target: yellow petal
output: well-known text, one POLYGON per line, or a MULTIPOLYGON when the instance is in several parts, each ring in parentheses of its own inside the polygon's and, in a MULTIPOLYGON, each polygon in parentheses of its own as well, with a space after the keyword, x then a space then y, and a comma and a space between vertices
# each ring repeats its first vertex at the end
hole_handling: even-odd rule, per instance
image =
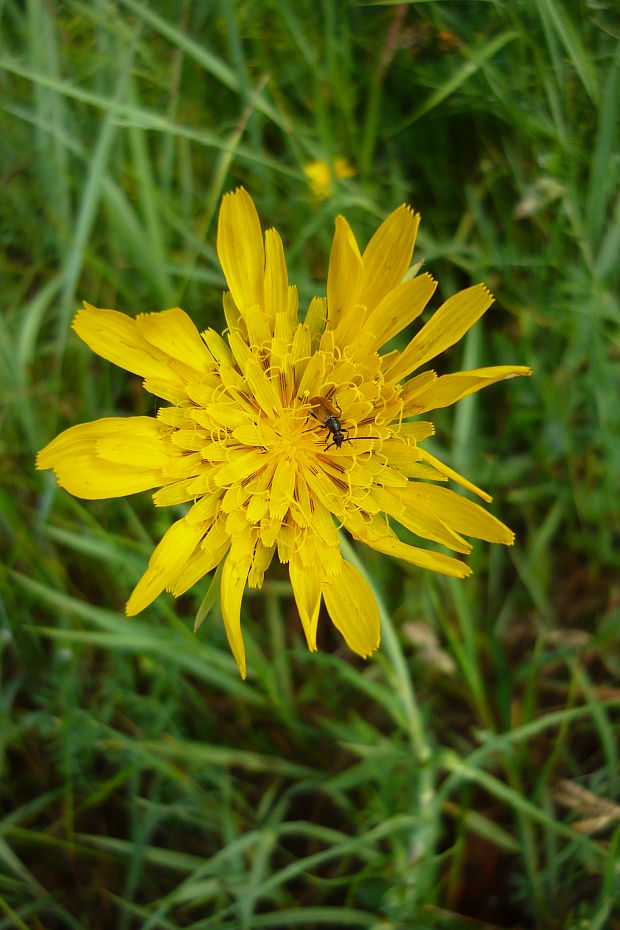
MULTIPOLYGON (((333 330, 336 343, 339 348, 346 349, 349 356, 351 351, 349 347, 353 349, 355 356, 360 359, 360 352, 356 342, 360 333, 360 327, 366 315, 366 309, 364 305, 357 303, 342 313, 334 330, 333 330)), ((370 350, 367 345, 363 345, 364 354, 361 357, 364 361, 364 356, 368 354, 370 350)), ((368 338, 364 330, 361 337, 366 336, 366 341, 368 338)), ((334 379, 338 376, 334 372, 334 379)), ((348 362, 349 367, 352 364, 348 362)))
POLYGON ((169 440, 176 449, 193 452, 198 451, 210 442, 210 438, 209 434, 205 429, 180 429, 173 431, 170 435, 169 440))
POLYGON ((322 569, 323 578, 330 578, 340 575, 342 563, 342 558, 339 545, 331 546, 316 545, 316 559, 322 569))
POLYGON ((250 492, 252 496, 246 510, 246 514, 247 520, 251 523, 258 523, 267 513, 269 509, 270 495, 268 490, 271 484, 276 465, 272 457, 271 456, 262 471, 252 483, 248 482, 250 492))
POLYGON ((259 541, 256 545, 251 567, 248 577, 248 586, 251 588, 259 588, 262 586, 265 572, 270 566, 275 550, 276 546, 266 547, 259 541))
POLYGON ((246 677, 246 662, 244 645, 241 630, 240 612, 242 598, 251 563, 251 556, 246 555, 241 558, 234 558, 234 549, 227 556, 223 569, 221 580, 221 609, 227 636, 230 647, 243 679, 246 677))
POLYGON ((205 523, 205 521, 210 524, 218 512, 219 506, 221 499, 221 491, 216 492, 207 493, 198 500, 189 510, 185 517, 188 523, 193 524, 205 523))
POLYGON ((261 470, 265 463, 265 454, 252 449, 246 452, 240 449, 230 450, 228 462, 220 467, 213 470, 213 482, 220 487, 226 487, 230 485, 246 481, 251 476, 261 470))
POLYGON ((219 374, 222 384, 226 389, 229 396, 233 396, 236 403, 245 409, 252 409, 252 405, 245 395, 246 386, 242 375, 236 368, 220 364, 219 369, 219 374))
POLYGON ((254 541, 249 531, 249 523, 242 507, 229 511, 225 518, 225 528, 235 547, 235 560, 239 560, 243 556, 252 552, 254 541))
POLYGON ((434 511, 432 505, 425 495, 425 489, 430 486, 410 482, 406 488, 390 489, 374 488, 372 496, 379 503, 383 512, 389 515, 413 533, 425 539, 432 540, 461 553, 469 554, 472 546, 453 530, 449 521, 444 521, 441 509, 434 511))
MULTIPOLYGON (((520 376, 528 376, 532 374, 531 368, 524 366, 494 366, 441 376, 424 391, 418 394, 415 399, 415 412, 420 413, 435 409, 446 407, 475 392, 500 381, 520 376)), ((409 409, 413 408, 413 403, 409 409)))
POLYGON ((244 507, 246 500, 248 500, 248 496, 242 484, 234 484, 226 490, 221 499, 221 508, 224 513, 229 514, 244 507))
POLYGON ((244 318, 246 323, 248 335, 248 341, 250 345, 260 348, 265 346, 270 343, 273 331, 273 326, 263 310, 262 306, 256 305, 245 307, 244 318))
POLYGON ((219 376, 215 375, 210 377, 201 377, 200 382, 191 382, 186 385, 186 397, 192 400, 194 403, 203 407, 207 407, 216 400, 221 397, 221 384, 219 376))
POLYGON ((234 359, 239 369, 243 372, 250 359, 252 358, 252 352, 251 348, 243 334, 240 330, 231 330, 228 334, 228 340, 234 359))
POLYGON ((433 423, 428 421, 414 421, 401 424, 398 430, 398 435, 402 437, 406 437, 415 441, 419 442, 435 434, 435 428, 433 423))
POLYGON ((261 520, 260 527, 260 539, 265 546, 269 548, 275 544, 281 531, 282 525, 282 520, 279 518, 271 518, 266 516, 261 520))
POLYGON ((350 513, 343 521, 343 525, 356 539, 377 550, 389 555, 403 560, 422 568, 453 577, 463 578, 471 575, 471 568, 466 564, 458 560, 440 553, 409 545, 400 541, 380 517, 373 517, 370 522, 365 522, 359 513, 350 513))
POLYGON ((158 312, 139 315, 136 319, 136 326, 139 333, 147 342, 159 349, 165 354, 182 362, 188 366, 203 372, 211 371, 215 366, 208 350, 192 320, 183 310, 177 307, 158 312))
POLYGON ((232 432, 235 439, 244 445, 261 447, 266 446, 277 441, 277 434, 271 425, 264 420, 259 420, 254 423, 244 423, 239 426, 234 428, 232 432))
POLYGON ((323 579, 322 592, 330 618, 345 640, 348 646, 356 653, 365 658, 378 648, 380 640, 380 620, 378 607, 373 593, 365 579, 351 563, 343 560, 341 573, 333 579, 323 579))
POLYGON ((298 526, 305 527, 310 526, 313 520, 312 506, 308 486, 302 470, 296 468, 294 498, 291 502, 290 506, 293 517, 298 526))
POLYGON ((290 332, 292 332, 299 322, 299 297, 298 290, 296 285, 290 285, 288 289, 288 313, 290 324, 290 332))
POLYGON ((225 545, 230 543, 230 536, 227 529, 227 518, 221 513, 213 523, 200 544, 200 548, 212 558, 215 558, 216 553, 225 545))
POLYGON ((317 651, 316 639, 321 598, 321 574, 317 566, 306 566, 297 558, 293 558, 289 563, 289 574, 294 596, 308 645, 309 651, 317 651))
POLYGON ((186 401, 188 397, 185 384, 181 381, 172 381, 168 379, 148 377, 143 382, 143 388, 148 392, 172 404, 180 404, 186 401))
POLYGON ((305 399, 318 393, 319 385, 323 383, 326 365, 326 360, 323 352, 314 352, 305 368, 297 390, 297 397, 305 399))
POLYGON ((390 466, 400 472, 404 473, 409 466, 420 459, 420 454, 417 447, 414 443, 409 443, 398 437, 394 436, 393 438, 386 440, 381 443, 380 450, 381 454, 386 456, 390 466))
POLYGON ((292 343, 291 354, 294 370, 295 383, 299 385, 302 377, 307 367, 311 354, 311 337, 309 327, 305 324, 298 324, 295 330, 292 343))
POLYGON ((406 472, 407 476, 416 480, 440 482, 447 482, 448 478, 443 474, 429 464, 415 463, 407 467, 406 472))
POLYGON ((354 235, 347 221, 341 216, 337 216, 335 223, 335 232, 330 255, 327 284, 327 296, 328 318, 334 328, 341 317, 349 312, 355 304, 363 275, 363 262, 354 235))
POLYGON ((485 285, 479 284, 457 293, 444 302, 403 351, 398 354, 386 371, 386 376, 392 380, 400 380, 459 341, 462 337, 483 314, 493 302, 493 298, 485 285))
POLYGON ((195 477, 201 473, 204 468, 201 453, 196 452, 192 453, 179 453, 169 458, 167 464, 162 470, 162 478, 165 483, 185 478, 195 477))
POLYGON ((275 330, 274 328, 275 337, 274 342, 281 345, 283 349, 288 350, 293 337, 294 328, 298 325, 298 318, 293 321, 290 312, 281 312, 276 315, 275 330))
POLYGON ((245 366, 244 375, 254 398, 269 418, 282 413, 282 405, 279 395, 270 379, 268 378, 263 369, 253 356, 245 366))
POLYGON ((206 415, 209 419, 212 428, 220 426, 228 430, 234 430, 246 426, 251 425, 246 412, 238 407, 233 400, 227 399, 221 402, 211 401, 202 416, 203 422, 206 415))
POLYGON ((270 499, 270 505, 269 512, 272 517, 282 519, 286 513, 292 501, 295 487, 296 469, 294 465, 286 456, 281 456, 278 461, 273 478, 270 499))
POLYGON ((245 324, 229 290, 223 293, 223 308, 227 326, 228 329, 239 328, 243 328, 245 324))
POLYGON ((364 332, 372 335, 372 341, 369 347, 369 351, 375 351, 404 329, 420 315, 436 289, 437 283, 430 275, 424 274, 397 286, 390 291, 367 317, 364 323, 364 332))
MULTIPOLYGON (((317 552, 324 549, 318 536, 310 529, 304 528, 298 535, 296 544, 297 548, 294 557, 305 567, 321 570, 317 560, 318 559, 317 552)), ((336 575, 338 571, 331 573, 336 575)))
POLYGON ((416 507, 418 501, 423 500, 443 522, 457 532, 490 542, 510 545, 514 544, 514 533, 506 526, 479 505, 447 488, 435 485, 411 483, 405 495, 401 494, 401 498, 411 510, 416 507))
POLYGON ((322 297, 313 297, 309 305, 304 321, 305 326, 309 329, 313 348, 316 348, 325 330, 327 318, 327 299, 322 297))
POLYGON ((279 235, 275 229, 268 229, 265 235, 265 253, 266 257, 264 287, 264 302, 265 312, 271 323, 272 333, 277 313, 288 313, 288 275, 282 241, 279 235))
POLYGON ((192 428, 195 422, 193 418, 194 411, 188 407, 161 407, 157 413, 157 420, 165 425, 177 428, 192 428))
POLYGON ((170 484, 156 491, 152 496, 155 507, 171 506, 193 500, 194 496, 189 488, 189 483, 195 479, 184 479, 170 484))
POLYGON ((298 533, 299 531, 295 525, 288 521, 282 522, 277 539, 278 557, 281 564, 287 564, 295 553, 298 533))
POLYGON ((39 452, 36 462, 37 469, 53 469, 60 486, 77 497, 91 500, 118 497, 157 487, 163 483, 161 466, 153 465, 161 460, 158 453, 162 440, 157 420, 147 417, 118 418, 114 417, 77 425, 64 431, 39 452), (125 437, 134 430, 143 438, 145 446, 152 454, 139 462, 114 463, 101 457, 97 451, 99 441, 109 441, 121 447, 125 437))
MULTIPOLYGON (((234 359, 231 350, 220 335, 214 330, 210 328, 202 332, 202 337, 214 359, 221 365, 227 365, 232 367, 234 364, 234 359)), ((236 332, 236 330, 231 330, 231 332, 236 332)))
POLYGON ((328 512, 330 511, 340 517, 344 511, 346 502, 345 493, 338 488, 333 481, 329 479, 324 471, 318 471, 315 473, 308 471, 305 476, 308 484, 311 489, 328 512))
POLYGON ((371 238, 362 256, 364 272, 357 302, 364 304, 370 312, 393 288, 401 283, 411 261, 420 218, 419 214, 414 214, 410 207, 403 204, 386 218, 371 238))
POLYGON ((282 313, 277 315, 276 322, 276 334, 272 340, 270 356, 270 365, 268 371, 269 376, 277 391, 283 405, 289 408, 297 385, 295 378, 290 341, 292 333, 285 338, 280 335, 281 327, 280 322, 288 328, 288 322, 282 313))
POLYGON ((212 536, 211 542, 205 548, 205 544, 208 540, 209 534, 205 538, 199 549, 190 556, 179 573, 171 590, 172 593, 176 598, 188 590, 206 574, 211 571, 219 564, 226 554, 230 546, 230 539, 219 531, 212 536))
MULTIPOLYGON (((366 459, 357 459, 354 465, 347 473, 347 477, 352 485, 358 485, 365 490, 371 486, 373 477, 378 474, 381 485, 385 487, 406 487, 407 481, 401 473, 399 469, 385 465, 379 456, 366 459)), ((411 458, 416 460, 419 456, 416 447, 410 447, 411 458)), ((359 444, 364 448, 367 444, 358 439, 359 444)))
POLYGON ((243 316, 246 306, 263 305, 265 254, 259 217, 252 199, 245 189, 239 188, 233 192, 226 194, 223 198, 219 214, 217 237, 217 253, 230 291, 237 307, 243 316))
POLYGON ((183 568, 204 535, 204 531, 200 525, 191 525, 184 519, 180 519, 170 527, 151 555, 148 568, 132 592, 125 609, 127 616, 133 616, 144 609, 157 598, 164 589, 172 589, 183 568))
POLYGON ((169 463, 171 451, 169 444, 162 435, 162 429, 155 419, 147 417, 133 417, 125 419, 120 418, 114 434, 100 437, 96 442, 95 451, 100 458, 115 464, 129 466, 139 471, 164 469, 169 463))
POLYGON ((457 578, 466 578, 471 574, 472 570, 467 564, 446 555, 406 544, 397 539, 373 540, 359 538, 369 546, 393 557, 398 558, 423 569, 457 578))
POLYGON ((488 503, 492 502, 492 497, 461 475, 442 462, 422 447, 419 447, 420 456, 424 461, 451 480, 480 497, 488 503))
POLYGON ((79 310, 73 321, 72 326, 76 333, 95 353, 130 372, 146 377, 170 379, 171 373, 168 356, 156 347, 147 342, 140 334, 135 320, 124 314, 114 310, 97 308, 85 302, 84 309, 79 310))
POLYGON ((399 420, 416 414, 418 409, 417 404, 417 397, 438 379, 435 372, 431 370, 421 373, 408 380, 402 387, 400 400, 402 405, 398 413, 399 420))
POLYGON ((190 556, 202 541, 206 531, 202 523, 192 522, 185 517, 172 525, 166 533, 154 551, 149 563, 149 568, 158 570, 166 579, 165 584, 167 589, 172 585, 183 568, 190 556))

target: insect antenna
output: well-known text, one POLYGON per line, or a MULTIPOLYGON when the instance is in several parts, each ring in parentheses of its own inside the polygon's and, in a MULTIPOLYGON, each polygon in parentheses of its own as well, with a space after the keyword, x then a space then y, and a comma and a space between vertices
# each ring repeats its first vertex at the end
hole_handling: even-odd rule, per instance
MULTIPOLYGON (((379 441, 379 437, 375 436, 359 436, 349 437, 347 436, 342 442, 353 442, 356 440, 375 440, 379 441)), ((342 443, 338 443, 333 441, 326 446, 324 451, 327 451, 331 448, 336 445, 339 449, 342 443)))

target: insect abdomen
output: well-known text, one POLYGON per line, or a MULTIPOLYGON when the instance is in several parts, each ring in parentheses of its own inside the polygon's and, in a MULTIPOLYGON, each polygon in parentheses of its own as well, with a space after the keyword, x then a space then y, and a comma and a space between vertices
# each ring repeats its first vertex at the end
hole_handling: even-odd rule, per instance
POLYGON ((342 432, 341 425, 338 418, 334 415, 330 415, 324 422, 324 426, 329 430, 333 437, 333 441, 337 448, 340 448, 344 440, 344 436, 342 432))

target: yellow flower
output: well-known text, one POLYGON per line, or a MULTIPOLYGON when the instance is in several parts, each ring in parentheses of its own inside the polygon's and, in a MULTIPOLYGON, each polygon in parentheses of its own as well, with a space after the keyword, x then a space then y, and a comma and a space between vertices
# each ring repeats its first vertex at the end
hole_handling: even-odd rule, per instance
POLYGON ((37 468, 53 469, 60 485, 75 496, 90 499, 115 497, 154 488, 155 506, 189 503, 188 512, 166 531, 126 606, 128 616, 144 610, 164 589, 177 597, 221 563, 220 604, 229 643, 243 677, 246 668, 239 614, 244 586, 259 587, 275 553, 287 567, 309 649, 315 650, 320 599, 350 648, 364 658, 379 646, 379 611, 367 581, 341 556, 338 531, 342 525, 359 542, 418 566, 458 578, 469 575, 469 566, 452 556, 402 543, 390 523, 399 523, 421 537, 467 555, 471 547, 462 534, 504 544, 513 543, 513 533, 481 507, 438 483, 451 479, 489 502, 491 498, 427 452, 420 443, 435 432, 430 422, 412 418, 447 405, 494 382, 531 372, 521 365, 485 368, 437 377, 432 370, 408 376, 458 341, 489 307, 493 298, 482 284, 450 296, 401 351, 380 352, 383 346, 422 313, 437 284, 427 273, 406 280, 420 218, 403 204, 383 222, 362 254, 345 218, 338 216, 329 264, 326 296, 312 299, 303 323, 299 321, 297 289, 289 284, 281 238, 273 228, 263 236, 254 203, 245 189, 224 196, 219 216, 217 250, 230 289, 223 301, 228 330, 226 340, 212 329, 200 334, 185 312, 178 308, 133 317, 85 304, 74 319, 73 328, 94 352, 144 379, 144 389, 168 402, 155 417, 106 418, 67 429, 38 453, 37 468))
POLYGON ((333 192, 333 178, 340 180, 355 176, 355 171, 344 157, 336 157, 332 165, 323 159, 304 164, 303 170, 308 180, 313 194, 319 199, 323 200, 329 198, 333 192))

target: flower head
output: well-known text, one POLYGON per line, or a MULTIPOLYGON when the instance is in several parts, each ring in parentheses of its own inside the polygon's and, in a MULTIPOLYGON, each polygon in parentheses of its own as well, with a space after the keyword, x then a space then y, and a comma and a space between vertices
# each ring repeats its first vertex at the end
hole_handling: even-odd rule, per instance
POLYGON ((322 200, 328 199, 333 194, 333 179, 342 180, 355 176, 355 171, 344 157, 335 157, 332 164, 324 160, 317 160, 304 164, 303 171, 307 178, 312 192, 317 199, 322 200))
POLYGON ((224 197, 219 216, 217 250, 230 290, 224 294, 227 338, 210 329, 200 334, 186 313, 178 308, 133 317, 84 304, 72 326, 94 352, 143 378, 145 389, 166 401, 155 417, 107 418, 69 428, 38 453, 37 468, 54 470, 59 484, 75 496, 90 499, 115 497, 155 488, 155 506, 188 503, 187 513, 166 531, 126 606, 128 616, 144 610, 164 589, 178 596, 220 564, 220 603, 229 643, 243 677, 246 665, 239 617, 244 586, 259 587, 275 554, 286 565, 309 649, 315 650, 320 603, 323 598, 332 621, 353 651, 365 657, 379 646, 378 608, 367 582, 340 553, 338 530, 343 525, 357 541, 426 569, 461 578, 471 573, 467 564, 448 555, 401 542, 391 523, 399 523, 421 537, 466 555, 471 547, 463 535, 506 544, 514 542, 511 531, 481 507, 444 486, 449 478, 489 502, 491 498, 426 451, 421 443, 434 432, 432 423, 417 417, 503 379, 530 373, 523 365, 485 368, 437 377, 432 370, 412 374, 460 339, 493 302, 484 285, 473 286, 447 299, 401 351, 382 352, 382 347, 423 312, 437 285, 427 273, 407 280, 419 219, 405 204, 384 220, 362 253, 346 220, 338 216, 330 258, 326 297, 314 297, 300 323, 296 288, 289 285, 282 241, 274 228, 263 234, 253 201, 243 188, 224 197))

